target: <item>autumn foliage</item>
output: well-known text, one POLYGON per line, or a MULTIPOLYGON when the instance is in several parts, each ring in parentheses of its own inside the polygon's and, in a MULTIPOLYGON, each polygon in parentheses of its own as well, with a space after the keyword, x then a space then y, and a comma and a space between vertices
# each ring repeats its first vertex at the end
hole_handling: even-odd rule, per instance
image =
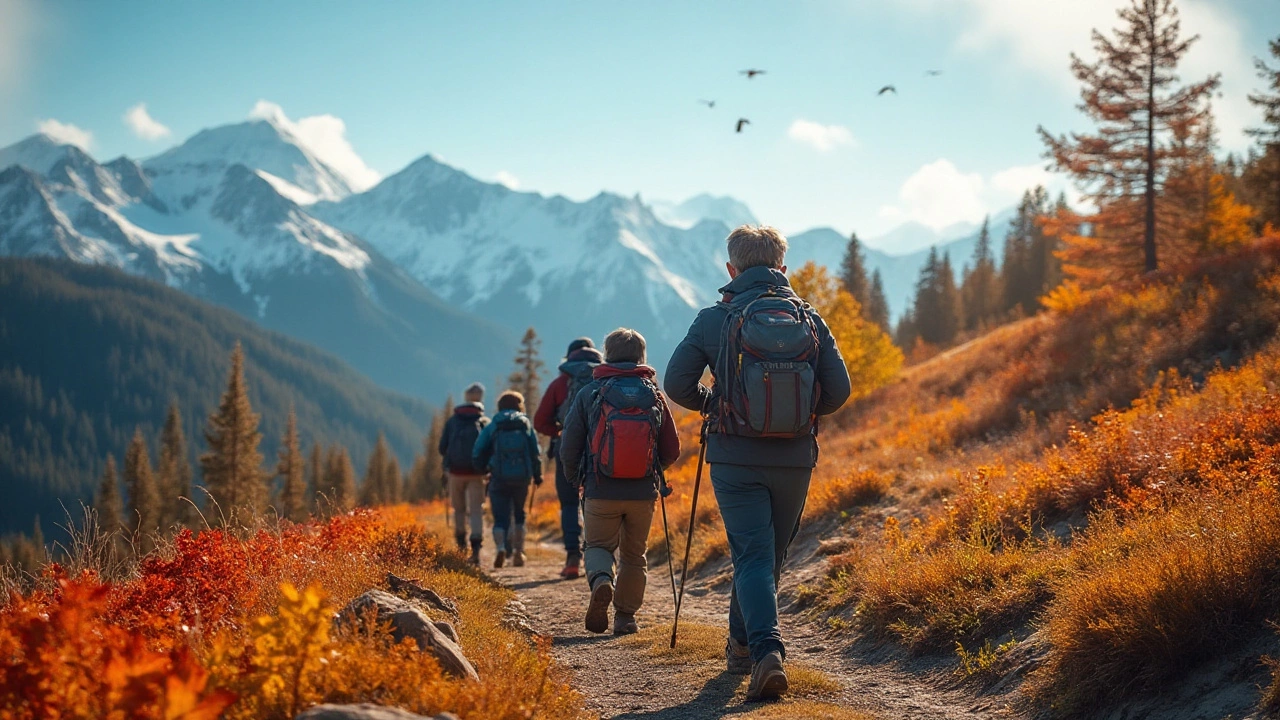
POLYGON ((553 665, 546 647, 502 626, 500 610, 511 594, 483 580, 423 530, 413 509, 397 507, 343 514, 322 525, 287 525, 242 536, 225 530, 184 531, 168 546, 146 557, 127 580, 106 584, 90 571, 74 577, 51 565, 33 592, 13 596, 0 611, 0 718, 291 718, 304 708, 323 702, 376 702, 427 714, 448 710, 470 718, 576 717, 580 702, 553 665), (457 624, 462 646, 482 677, 480 684, 444 674, 436 660, 410 643, 394 645, 376 621, 359 628, 335 628, 333 613, 361 591, 381 586, 387 572, 416 578, 459 604, 457 624))

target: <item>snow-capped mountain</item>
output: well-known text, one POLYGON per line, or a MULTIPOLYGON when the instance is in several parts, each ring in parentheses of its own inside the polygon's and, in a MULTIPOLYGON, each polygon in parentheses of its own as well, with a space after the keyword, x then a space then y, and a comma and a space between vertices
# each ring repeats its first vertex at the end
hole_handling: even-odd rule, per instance
POLYGON ((661 366, 697 310, 715 299, 715 289, 722 284, 723 240, 728 230, 722 223, 706 221, 686 229, 663 224, 641 200, 603 193, 585 202, 514 191, 502 185, 480 181, 427 155, 368 191, 335 203, 319 203, 311 211, 327 222, 363 238, 406 271, 456 305, 515 329, 533 325, 547 342, 549 356, 577 335, 599 337, 621 325, 636 327, 650 340, 650 361, 661 366))
POLYGON ((239 311, 265 325, 333 351, 385 386, 435 401, 468 380, 487 378, 502 370, 514 337, 500 327, 451 307, 357 237, 326 224, 308 213, 293 190, 336 198, 350 191, 287 132, 262 120, 205 130, 184 144, 140 165, 124 157, 102 166, 78 148, 37 135, 0 151, 0 254, 22 256, 50 256, 111 265, 158 280, 239 311), (459 332, 467 332, 472 350, 459 352, 455 343, 459 332), (269 171, 239 161, 261 155, 269 171))
POLYGON ((703 193, 677 204, 666 201, 652 201, 650 204, 654 213, 662 222, 676 227, 689 228, 705 220, 717 221, 731 228, 746 224, 754 225, 760 223, 748 206, 735 198, 724 196, 715 196, 703 193))

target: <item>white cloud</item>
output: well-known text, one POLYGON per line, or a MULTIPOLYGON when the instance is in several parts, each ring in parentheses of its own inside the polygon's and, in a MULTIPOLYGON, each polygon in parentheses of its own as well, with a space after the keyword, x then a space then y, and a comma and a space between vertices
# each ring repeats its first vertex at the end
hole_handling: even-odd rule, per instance
POLYGON ((940 159, 922 167, 905 180, 899 191, 899 204, 880 207, 879 216, 892 221, 914 221, 939 231, 957 223, 977 223, 986 215, 997 213, 1017 204, 1024 192, 1043 185, 1053 197, 1064 191, 1070 203, 1080 206, 1079 194, 1064 176, 1047 171, 1042 164, 1015 166, 998 171, 985 178, 981 173, 964 173, 948 160, 940 159))
POLYGON ((170 128, 152 118, 147 109, 145 103, 138 103, 127 110, 123 117, 125 124, 139 137, 146 140, 158 140, 171 136, 170 128))
POLYGON ((320 160, 344 177, 354 190, 358 192, 369 188, 381 181, 381 174, 369 167, 356 152, 350 142, 345 136, 346 129, 344 120, 329 114, 312 116, 291 120, 279 105, 265 100, 259 100, 251 110, 250 118, 267 120, 290 132, 320 160))
POLYGON ((920 168, 904 182, 899 192, 899 205, 880 209, 880 216, 909 219, 938 230, 960 222, 978 222, 989 212, 983 199, 984 181, 981 175, 976 173, 962 173, 948 160, 940 159, 920 168))
POLYGON ((73 124, 61 122, 55 119, 50 118, 37 121, 37 127, 38 131, 61 143, 75 145, 87 151, 91 148, 93 140, 92 133, 73 124))
MULTIPOLYGON (((976 52, 993 51, 1010 54, 1014 66, 1027 68, 1046 77, 1076 98, 1080 88, 1069 69, 1071 52, 1090 59, 1093 55, 1090 34, 1096 28, 1108 34, 1120 22, 1115 12, 1128 0, 909 0, 908 5, 919 12, 935 15, 948 12, 959 16, 960 34, 956 44, 962 49, 976 52)), ((1257 114, 1247 101, 1247 95, 1255 81, 1251 59, 1240 30, 1241 22, 1221 0, 1182 0, 1178 3, 1184 37, 1197 33, 1201 36, 1184 59, 1181 75, 1185 82, 1198 81, 1213 73, 1222 72, 1222 97, 1213 101, 1224 147, 1239 150, 1249 143, 1242 130, 1256 121, 1257 114)))
POLYGON ((520 180, 513 174, 505 170, 499 170, 495 176, 495 180, 501 184, 512 190, 517 190, 520 186, 520 180))
POLYGON ((789 127, 787 133, 792 140, 808 145, 821 152, 826 152, 841 146, 855 146, 855 140, 850 130, 844 126, 836 125, 825 125, 805 119, 796 119, 789 127))

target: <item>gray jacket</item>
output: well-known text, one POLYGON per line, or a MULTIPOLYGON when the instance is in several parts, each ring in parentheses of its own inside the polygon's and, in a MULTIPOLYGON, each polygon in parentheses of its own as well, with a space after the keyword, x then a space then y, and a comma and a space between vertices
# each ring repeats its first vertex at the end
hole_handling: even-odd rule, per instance
MULTIPOLYGON (((715 383, 709 388, 700 383, 705 369, 715 369, 721 348, 722 331, 729 312, 718 305, 702 310, 673 354, 666 368, 664 390, 671 400, 682 406, 695 411, 706 409, 714 414, 720 393, 715 383)), ((711 463, 781 467, 815 467, 818 455, 816 435, 794 438, 758 438, 714 433, 714 422, 707 441, 707 461, 711 463)), ((851 388, 847 368, 833 337, 822 318, 814 311, 813 315, 818 332, 819 350, 816 371, 821 390, 816 414, 827 415, 835 412, 849 399, 851 388)), ((719 291, 734 305, 749 303, 771 287, 791 289, 787 278, 777 270, 761 266, 747 269, 719 291)))

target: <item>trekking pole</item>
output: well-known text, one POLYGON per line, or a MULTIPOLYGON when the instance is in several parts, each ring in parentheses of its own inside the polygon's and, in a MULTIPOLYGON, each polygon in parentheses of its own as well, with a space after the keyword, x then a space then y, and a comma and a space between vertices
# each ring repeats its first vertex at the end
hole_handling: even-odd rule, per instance
MULTIPOLYGON (((660 489, 660 499, 662 514, 664 533, 668 558, 669 574, 673 596, 673 604, 678 604, 676 583, 674 575, 673 558, 674 550, 671 545, 671 540, 669 531, 667 511, 665 500, 666 495, 660 489)), ((665 478, 663 484, 665 490, 665 478)))
POLYGON ((684 558, 675 609, 670 646, 673 650, 676 646, 678 623, 687 577, 692 539, 696 517, 697 504, 700 485, 705 460, 706 450, 707 423, 705 419, 700 434, 700 446, 698 464, 695 479, 684 558))

